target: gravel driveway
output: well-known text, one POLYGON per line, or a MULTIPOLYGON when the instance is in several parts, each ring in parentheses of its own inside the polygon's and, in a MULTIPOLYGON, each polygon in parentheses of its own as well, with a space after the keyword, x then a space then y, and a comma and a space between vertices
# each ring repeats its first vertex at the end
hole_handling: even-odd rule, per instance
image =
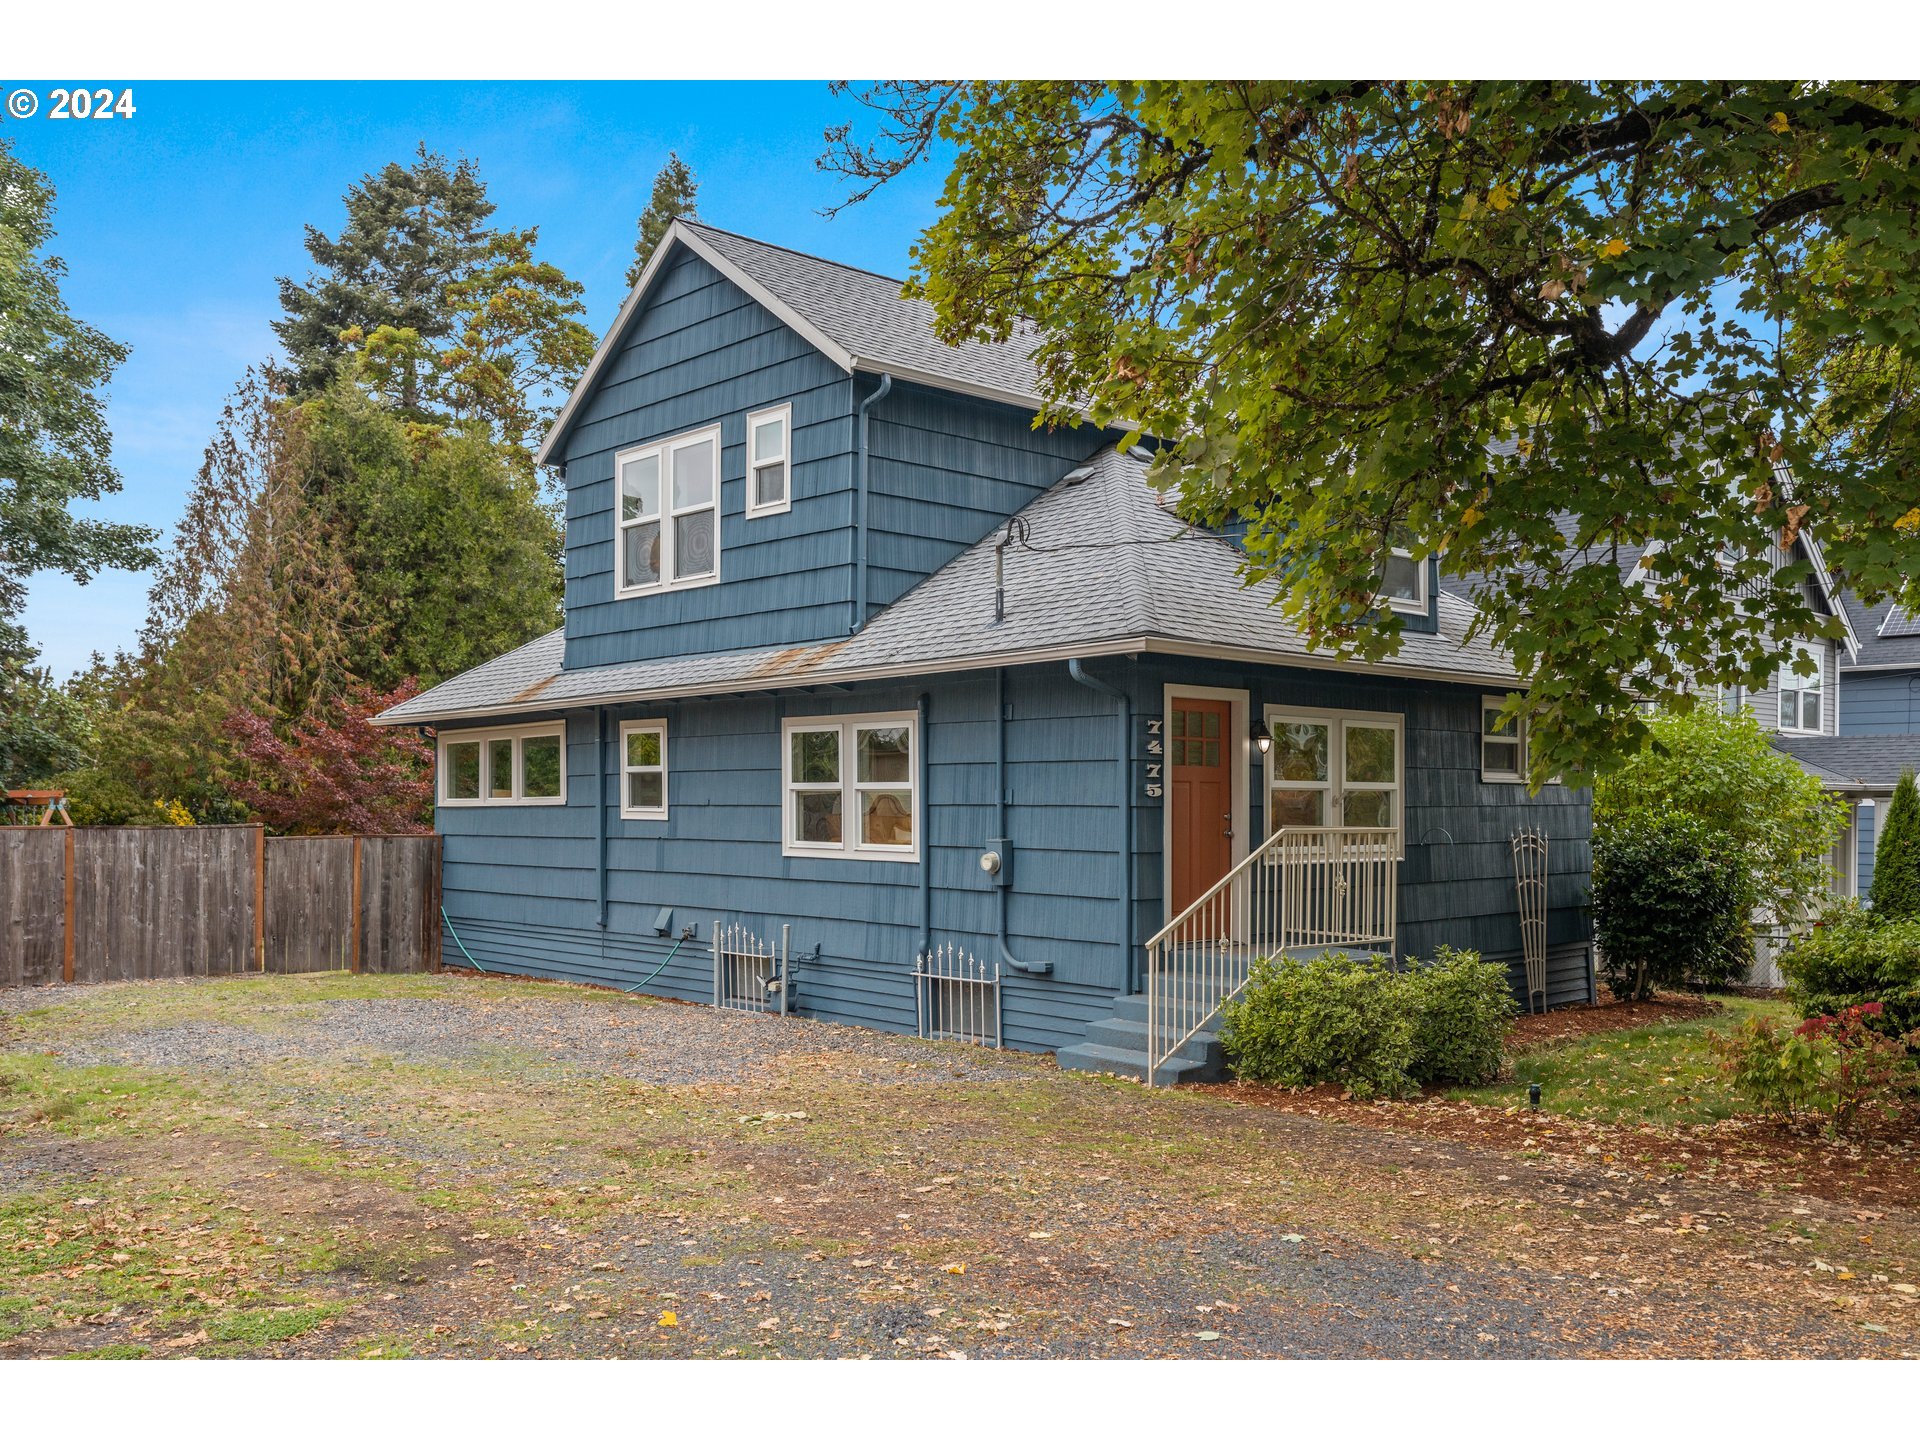
POLYGON ((1915 1302, 1897 1287, 1920 1272, 1920 1218, 1877 1212, 1866 1260, 1848 1207, 1686 1184, 1656 1172, 1445 1142, 1059 1072, 1049 1061, 819 1024, 498 980, 324 976, 115 986, 0 998, 0 1220, 13 1215, 30 1257, 0 1271, 0 1354, 1274 1356, 1893 1355, 1915 1352, 1915 1302), (119 1293, 39 1237, 87 1242, 134 1273, 155 1232, 182 1237, 155 1251, 154 1275, 207 1262, 196 1289, 119 1293))

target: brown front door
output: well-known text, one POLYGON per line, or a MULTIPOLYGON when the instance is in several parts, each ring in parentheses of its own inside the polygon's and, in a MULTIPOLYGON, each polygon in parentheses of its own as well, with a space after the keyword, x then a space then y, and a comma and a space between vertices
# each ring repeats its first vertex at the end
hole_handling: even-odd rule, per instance
POLYGON ((1174 697, 1169 702, 1167 754, 1171 796, 1171 893, 1167 915, 1169 920, 1181 913, 1230 869, 1233 855, 1233 776, 1235 744, 1232 732, 1230 701, 1174 697))

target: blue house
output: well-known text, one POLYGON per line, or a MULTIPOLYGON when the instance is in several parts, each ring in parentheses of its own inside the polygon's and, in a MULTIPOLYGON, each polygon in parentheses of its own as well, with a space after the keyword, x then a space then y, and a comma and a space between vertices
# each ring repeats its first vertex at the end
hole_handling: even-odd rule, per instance
POLYGON ((1839 596, 1857 645, 1839 664, 1831 730, 1825 735, 1781 736, 1777 742, 1827 787, 1853 803, 1849 855, 1836 864, 1841 893, 1866 896, 1872 881, 1878 817, 1904 769, 1920 769, 1920 622, 1890 598, 1870 607, 1848 591, 1839 596))
POLYGON ((1474 609, 1403 556, 1387 562, 1381 602, 1405 617, 1406 643, 1392 660, 1361 666, 1314 653, 1274 605, 1273 586, 1245 587, 1232 539, 1186 526, 1145 483, 1143 459, 1095 428, 1038 428, 1032 338, 949 347, 898 282, 684 221, 661 244, 546 440, 540 458, 564 473, 567 499, 565 626, 394 708, 384 722, 434 727, 449 936, 482 966, 910 1032, 962 1034, 1064 1053, 1063 1062, 1177 1076, 1208 1064, 1209 1015, 1259 952, 1335 945, 1412 956, 1446 943, 1509 961, 1517 990, 1554 1003, 1590 998, 1589 807, 1585 792, 1524 786, 1526 736, 1496 729, 1494 714, 1516 679, 1504 656, 1466 635, 1474 609), (1512 841, 1523 829, 1546 839, 1545 943, 1524 966, 1512 841))

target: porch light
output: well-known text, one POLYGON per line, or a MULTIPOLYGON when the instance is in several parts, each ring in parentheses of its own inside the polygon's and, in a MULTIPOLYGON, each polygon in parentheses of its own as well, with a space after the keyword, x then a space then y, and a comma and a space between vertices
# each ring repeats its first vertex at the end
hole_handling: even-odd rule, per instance
POLYGON ((1257 720, 1251 737, 1258 752, 1263 756, 1269 753, 1273 744, 1273 737, 1264 719, 1257 720))

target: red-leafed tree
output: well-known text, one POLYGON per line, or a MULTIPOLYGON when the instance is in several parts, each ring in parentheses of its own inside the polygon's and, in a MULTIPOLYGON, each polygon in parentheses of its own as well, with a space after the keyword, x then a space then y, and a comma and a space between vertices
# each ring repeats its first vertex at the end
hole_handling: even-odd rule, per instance
POLYGON ((273 830, 294 834, 364 833, 419 834, 431 833, 432 745, 410 730, 377 726, 372 717, 416 694, 419 687, 411 678, 385 695, 364 686, 356 687, 345 701, 325 712, 304 714, 283 737, 267 718, 247 708, 235 712, 223 724, 249 774, 234 785, 235 794, 273 830))

